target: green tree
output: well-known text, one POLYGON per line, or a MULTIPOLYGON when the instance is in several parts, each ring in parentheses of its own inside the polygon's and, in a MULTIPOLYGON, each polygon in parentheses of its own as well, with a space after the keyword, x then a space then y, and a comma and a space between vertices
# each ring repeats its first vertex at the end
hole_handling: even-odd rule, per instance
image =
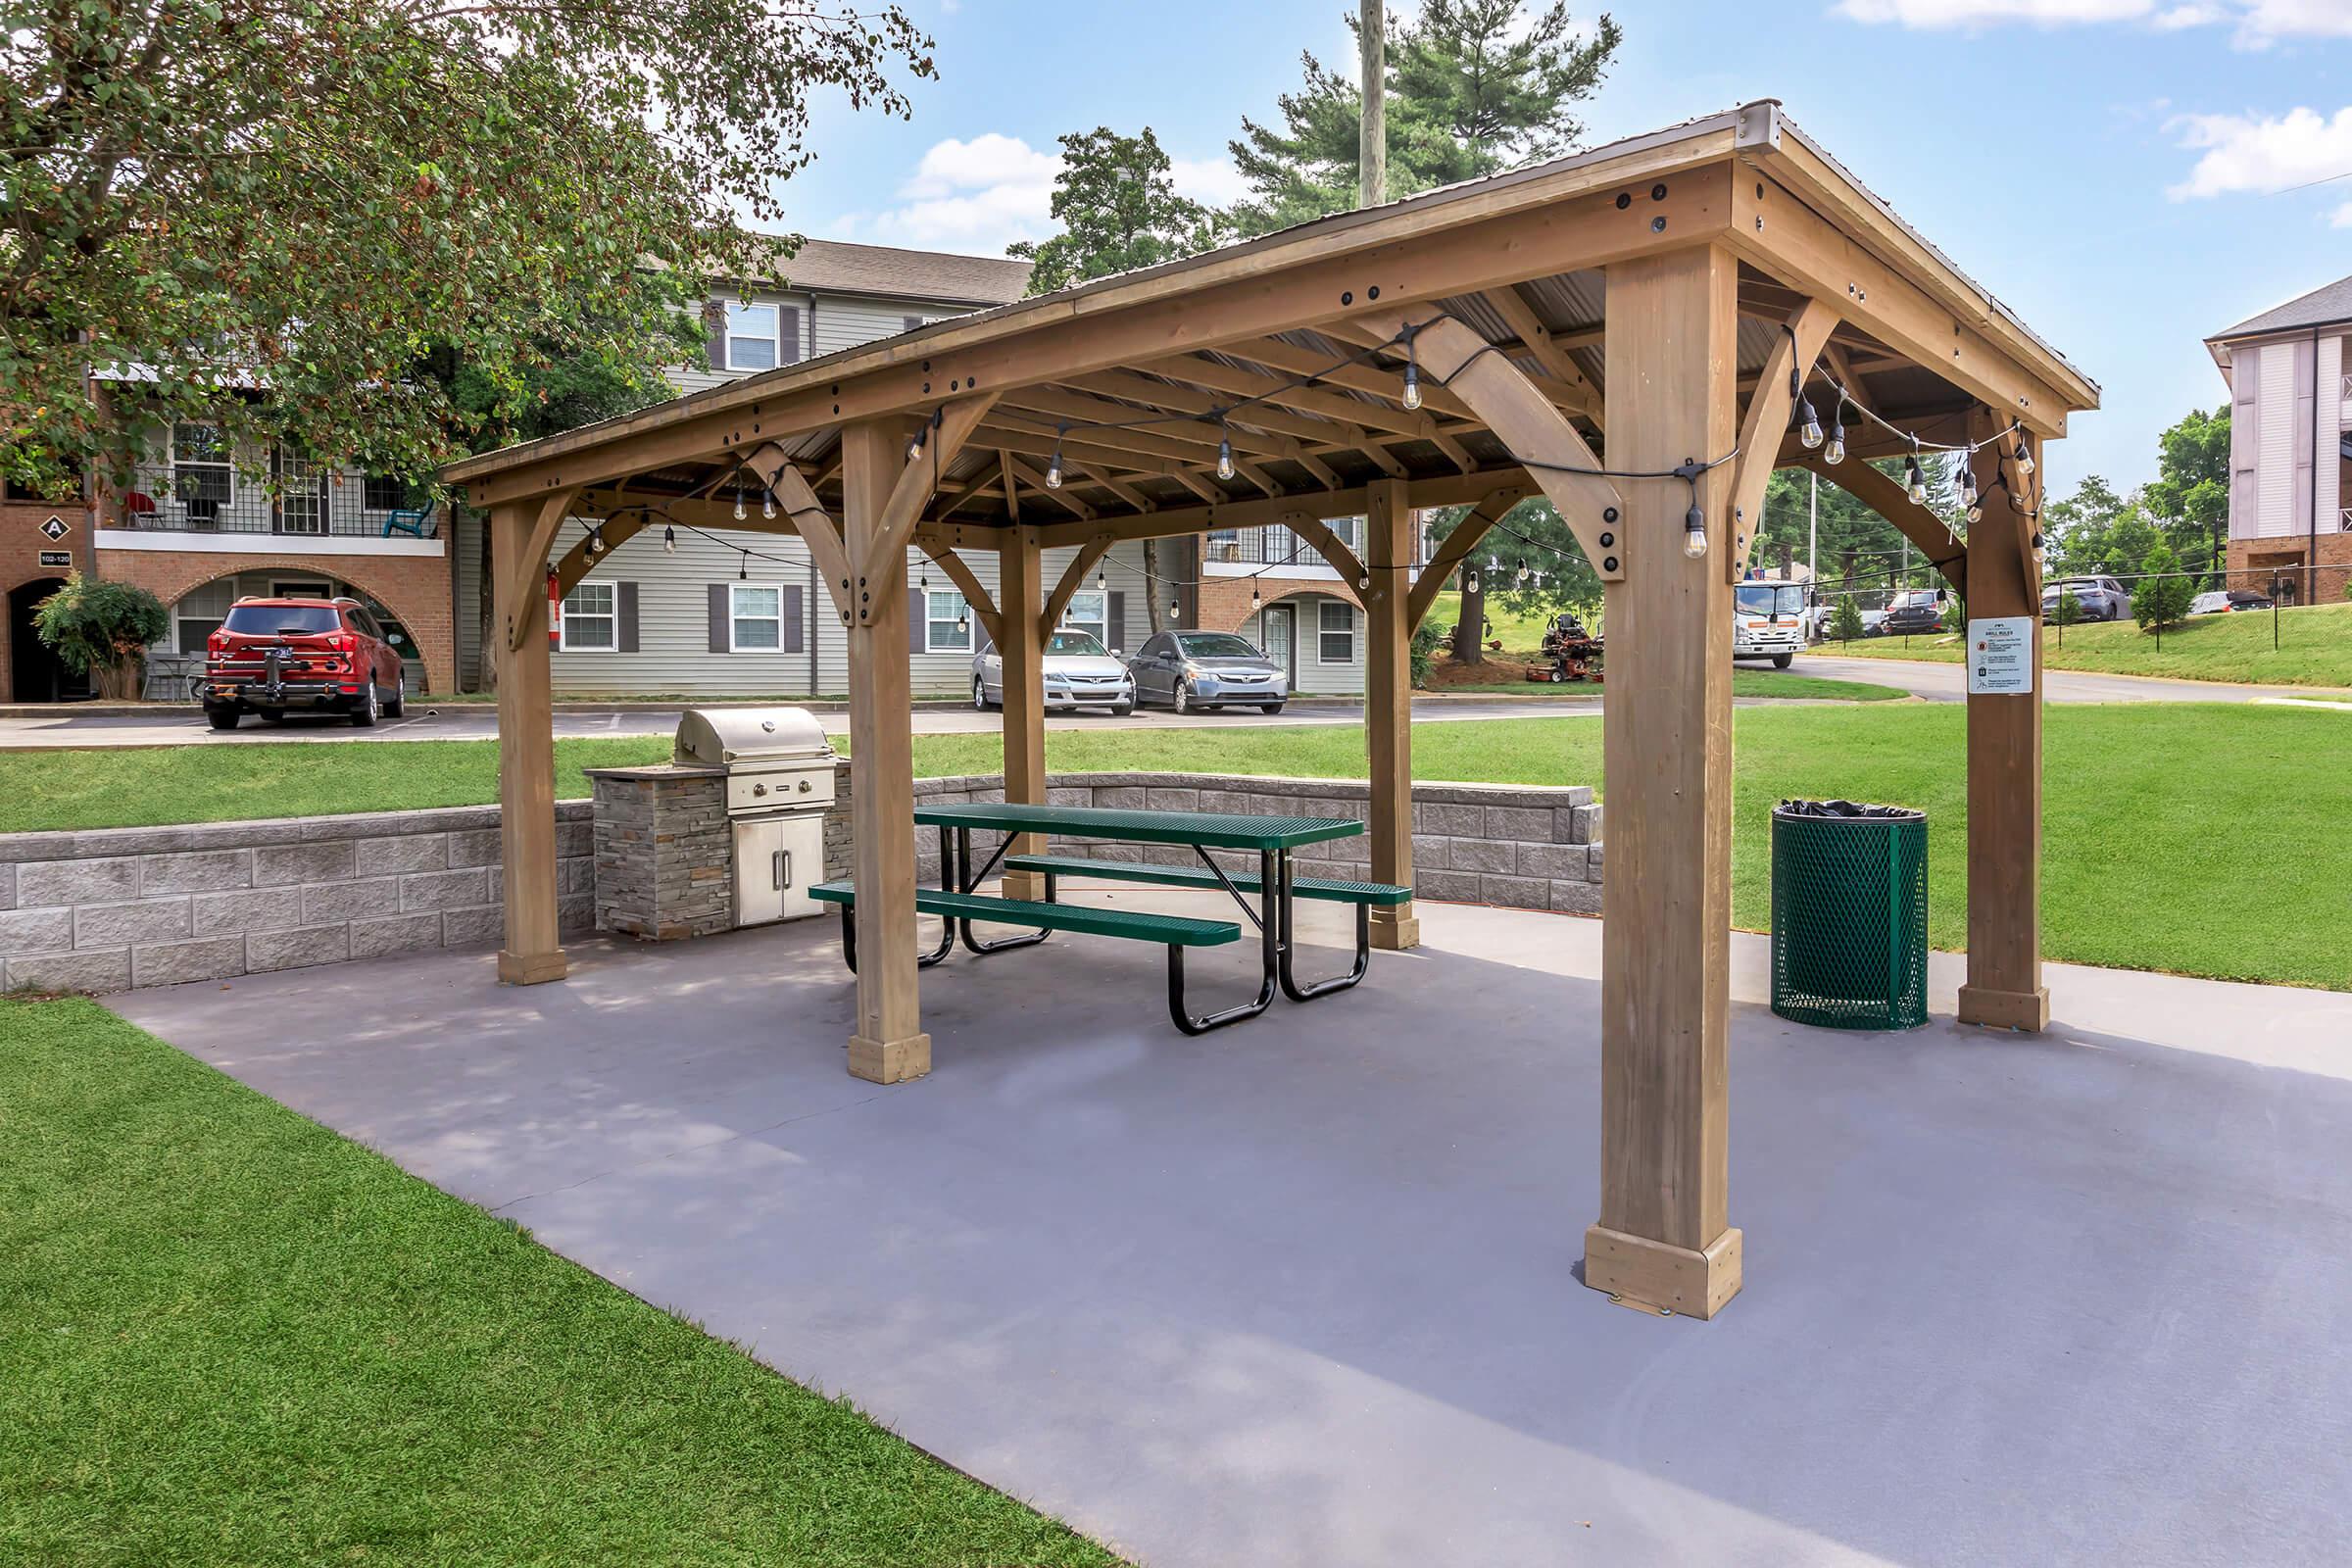
MULTIPOLYGON (((1586 129, 1571 108, 1595 93, 1623 35, 1615 21, 1604 13, 1587 37, 1572 21, 1563 1, 1531 12, 1517 0, 1429 0, 1410 24, 1390 22, 1386 110, 1390 196, 1401 196, 1573 150, 1586 129)), ((1278 99, 1279 127, 1246 119, 1230 152, 1252 192, 1228 217, 1242 235, 1261 234, 1358 206, 1360 93, 1355 79, 1327 68, 1309 51, 1302 54, 1303 83, 1278 99)))
POLYGON ((81 468, 120 469, 134 454, 137 421, 190 415, 220 421, 239 442, 361 462, 377 471, 421 474, 491 425, 520 418, 550 365, 601 365, 631 373, 671 354, 676 313, 710 276, 747 275, 773 260, 738 222, 780 219, 778 180, 804 164, 811 97, 839 90, 854 107, 906 113, 898 78, 935 74, 928 41, 897 6, 831 12, 756 0, 456 0, 429 6, 334 0, 128 0, 15 9, 0 46, 0 399, 7 416, 0 463, 10 478, 60 493, 81 468), (457 394, 458 368, 479 378, 468 400, 457 394))
POLYGON ((1843 644, 1865 636, 1867 629, 1860 611, 1852 595, 1848 593, 1839 595, 1831 616, 1830 633, 1843 644))
POLYGON ((2133 583, 2132 610, 2139 626, 2156 634, 2160 647, 2162 629, 2184 619, 2195 592, 2194 580, 2180 571, 2180 563, 2170 546, 2159 541, 2147 555, 2144 569, 2150 574, 2133 583))
POLYGON ((1099 125, 1095 130, 1061 135, 1062 167, 1055 179, 1051 211, 1062 231, 1042 242, 1023 241, 1008 247, 1008 253, 1034 263, 1027 290, 1032 295, 1051 293, 1087 279, 1145 268, 1200 252, 1217 243, 1217 220, 1208 209, 1174 192, 1170 161, 1150 125, 1132 138, 1099 125))
POLYGON ((69 670, 91 672, 101 697, 129 700, 138 696, 145 649, 170 631, 170 617, 155 594, 136 585, 86 577, 74 571, 59 589, 36 605, 32 617, 35 634, 69 670))
POLYGON ((2194 410, 2158 437, 2159 477, 2142 490, 2142 499, 2159 520, 2168 540, 2185 563, 2209 570, 2211 586, 2221 586, 2228 517, 2231 433, 2230 410, 2226 404, 2210 415, 2194 410))
POLYGON ((2080 623, 2082 614, 2081 602, 2071 587, 2063 587, 2048 618, 2060 629, 2058 643, 2062 648, 2065 628, 2080 623))
MULTIPOLYGON (((1564 520, 1548 503, 1539 498, 1522 502, 1505 514, 1473 551, 1464 565, 1461 614, 1454 633, 1452 655, 1458 662, 1481 663, 1488 600, 1495 600, 1513 614, 1552 616, 1570 611, 1591 622, 1602 602, 1602 584, 1564 520)), ((1466 507, 1445 508, 1427 524, 1432 541, 1445 541, 1473 509, 1466 507)))

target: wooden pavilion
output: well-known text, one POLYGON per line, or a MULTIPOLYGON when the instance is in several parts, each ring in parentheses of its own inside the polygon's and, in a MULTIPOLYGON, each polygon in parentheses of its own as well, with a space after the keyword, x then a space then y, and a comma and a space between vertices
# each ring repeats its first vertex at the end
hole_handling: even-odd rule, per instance
MULTIPOLYGON (((1408 641, 1449 571, 1518 498, 1546 495, 1604 579, 1608 643, 1601 1213, 1587 1235, 1587 1284, 1641 1302, 1710 1316, 1740 1285, 1740 1233, 1728 1224, 1727 1033, 1732 819, 1731 605, 1771 470, 1811 466, 1887 517, 1964 593, 1971 615, 2037 615, 2039 451, 2098 390, 1765 101, 1544 165, 1391 203, 777 369, 446 469, 492 517, 507 928, 499 974, 516 985, 560 980, 547 608, 597 564, 588 537, 549 564, 564 519, 599 519, 603 546, 667 520, 798 533, 821 570, 850 641, 858 972, 851 1072, 887 1084, 930 1069, 917 989, 906 564, 916 548, 961 588, 1004 660, 1004 762, 1006 799, 1042 803, 1046 781, 1038 669, 1040 639, 1113 542, 1287 524, 1356 587, 1366 612, 1373 878, 1412 884, 1408 641), (1962 446, 1984 512, 1963 537, 1862 460, 1922 450, 1962 446), (1477 509, 1412 580, 1411 511, 1445 504, 1477 509), (1792 421, 1805 402, 1845 424, 1846 462, 1805 444, 1792 421), (726 495, 746 483, 773 495, 774 520, 735 521, 726 495), (998 553, 1001 602, 984 591, 960 553, 998 553), (1080 547, 1056 583, 1043 581, 1041 551, 1080 547), (1363 517, 1360 555, 1324 520, 1363 517)), ((2034 694, 1970 698, 1967 1021, 2034 1030, 2048 1017, 2037 944, 2041 725, 2036 626, 2034 694)), ((1379 946, 1415 944, 1411 906, 1380 913, 1379 946)))

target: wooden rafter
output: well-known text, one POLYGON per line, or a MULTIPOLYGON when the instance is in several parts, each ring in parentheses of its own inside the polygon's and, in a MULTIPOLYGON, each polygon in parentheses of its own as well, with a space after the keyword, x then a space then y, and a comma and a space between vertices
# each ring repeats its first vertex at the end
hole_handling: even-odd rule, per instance
MULTIPOLYGON (((859 576, 874 587, 888 592, 904 568, 904 557, 913 530, 944 473, 996 401, 995 393, 977 393, 945 405, 936 415, 921 456, 911 460, 898 476, 859 566, 859 576)), ((858 594, 860 619, 871 618, 873 598, 871 591, 858 594)))
POLYGON ((853 569, 837 519, 819 504, 814 493, 797 467, 782 463, 770 481, 787 518, 809 551, 838 612, 846 619, 852 613, 854 593, 853 569))
POLYGON ((1082 519, 1091 519, 1097 515, 1096 511, 1069 493, 1068 484, 1058 487, 1048 484, 1044 475, 1029 466, 1011 452, 1002 452, 1000 457, 1004 466, 1008 489, 1015 480, 1035 494, 1044 497, 1047 502, 1082 519))
POLYGON ((1491 306, 1531 355, 1552 377, 1585 393, 1585 413, 1591 415, 1599 412, 1598 392, 1565 346, 1542 321, 1514 285, 1487 291, 1482 297, 1491 306))
POLYGON ((1603 465, 1560 410, 1541 393, 1523 372, 1502 356, 1488 352, 1489 344, 1465 325, 1432 307, 1420 306, 1366 318, 1391 337, 1411 326, 1415 331, 1413 346, 1425 375, 1446 382, 1479 411, 1496 439, 1520 460, 1545 465, 1528 470, 1568 525, 1603 582, 1623 579, 1622 553, 1616 549, 1613 515, 1622 512, 1623 500, 1608 478, 1573 469, 1598 470, 1603 465))
POLYGON ((975 618, 979 621, 991 644, 1003 644, 1001 613, 986 587, 956 552, 918 534, 915 543, 931 561, 940 565, 944 572, 962 594, 975 618))
POLYGON ((1421 568, 1408 599, 1406 623, 1408 632, 1422 623, 1451 573, 1500 519, 1529 493, 1526 486, 1514 484, 1498 488, 1477 503, 1472 512, 1461 519, 1421 568))
POLYGON ((1796 405, 1790 389, 1791 374, 1802 377, 1822 351, 1838 320, 1837 310, 1825 301, 1806 301, 1774 343, 1746 411, 1732 484, 1732 542, 1725 554, 1726 571, 1735 583, 1744 575, 1754 537, 1761 523, 1763 501, 1771 474, 1778 467, 1782 439, 1796 405))

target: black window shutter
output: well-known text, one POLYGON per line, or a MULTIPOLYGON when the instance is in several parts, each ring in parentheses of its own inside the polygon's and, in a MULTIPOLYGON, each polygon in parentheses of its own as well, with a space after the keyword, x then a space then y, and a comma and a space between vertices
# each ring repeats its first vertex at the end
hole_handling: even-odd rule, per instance
POLYGON ((792 306, 778 306, 778 365, 797 363, 805 357, 800 309, 792 306))
POLYGON ((786 585, 781 590, 781 606, 780 652, 797 654, 803 651, 804 624, 803 590, 799 585, 786 585))
POLYGON ((709 368, 721 371, 727 368, 726 338, 726 313, 724 300, 711 300, 706 303, 705 316, 709 368))
POLYGON ((927 653, 927 597, 920 588, 909 588, 908 593, 908 649, 910 653, 927 653))
POLYGON ((729 617, 729 589, 725 583, 713 583, 708 589, 709 624, 709 651, 715 654, 724 654, 730 652, 731 636, 729 617))
POLYGON ((1124 648, 1125 609, 1126 593, 1121 590, 1112 590, 1107 593, 1107 613, 1106 642, 1109 649, 1114 652, 1122 652, 1124 648))
POLYGON ((616 584, 616 651, 623 653, 640 652, 639 586, 635 581, 621 581, 616 584))

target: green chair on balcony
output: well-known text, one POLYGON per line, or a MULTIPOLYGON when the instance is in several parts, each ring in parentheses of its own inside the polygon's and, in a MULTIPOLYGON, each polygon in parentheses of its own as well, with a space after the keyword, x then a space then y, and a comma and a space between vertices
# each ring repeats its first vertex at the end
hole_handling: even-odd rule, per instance
POLYGON ((431 537, 433 533, 433 518, 436 503, 428 501, 421 509, 395 509, 387 514, 382 536, 388 538, 397 532, 420 539, 431 537))

